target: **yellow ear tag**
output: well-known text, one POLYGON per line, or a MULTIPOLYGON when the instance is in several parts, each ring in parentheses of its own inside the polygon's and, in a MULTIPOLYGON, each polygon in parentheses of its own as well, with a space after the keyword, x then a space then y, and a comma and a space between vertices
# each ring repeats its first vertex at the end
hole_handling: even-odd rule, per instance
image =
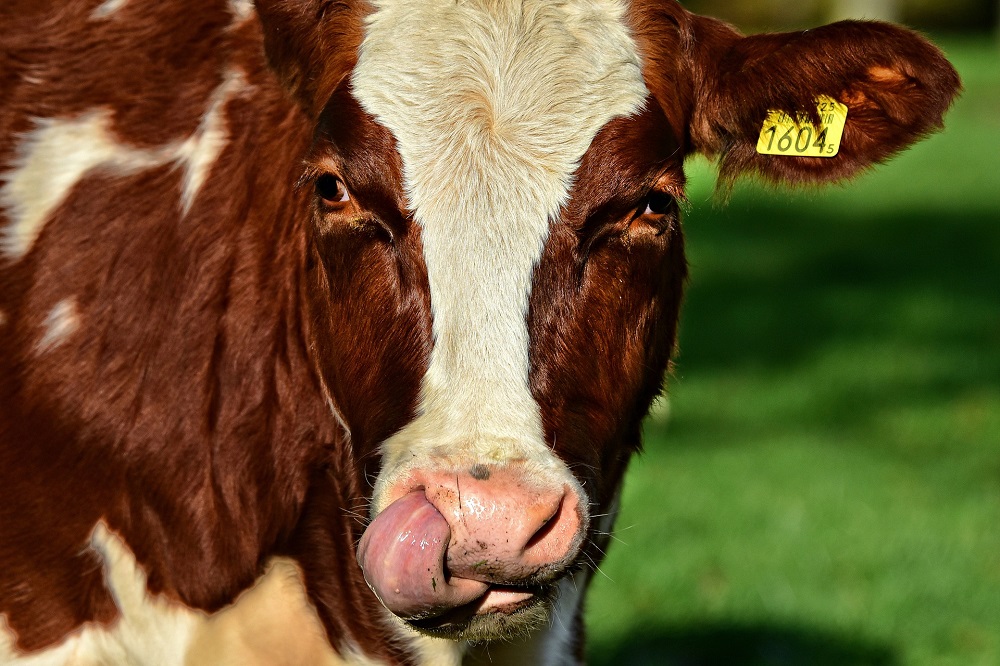
POLYGON ((764 122, 757 146, 757 152, 761 154, 806 157, 834 157, 839 153, 849 107, 827 96, 821 96, 816 99, 821 122, 819 128, 814 127, 809 117, 800 115, 796 121, 784 112, 772 110, 764 122))

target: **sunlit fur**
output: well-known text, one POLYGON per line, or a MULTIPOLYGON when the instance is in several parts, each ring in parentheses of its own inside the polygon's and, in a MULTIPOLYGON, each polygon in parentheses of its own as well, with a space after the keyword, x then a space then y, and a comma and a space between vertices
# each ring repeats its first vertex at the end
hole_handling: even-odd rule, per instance
POLYGON ((95 527, 87 547, 96 553, 102 565, 105 583, 114 596, 120 615, 112 626, 85 625, 68 637, 59 645, 37 653, 24 656, 14 649, 12 637, 0 623, 0 663, 12 666, 65 666, 69 664, 87 666, 102 664, 134 664, 138 666, 185 666, 188 647, 203 616, 165 599, 149 595, 146 589, 146 577, 123 541, 102 523, 95 527))
MULTIPOLYGON (((0 25, 0 661, 35 666, 102 663, 171 664, 279 662, 454 666, 487 654, 491 664, 576 664, 583 656, 582 599, 605 548, 614 497, 673 349, 686 268, 680 219, 641 216, 651 187, 683 197, 683 159, 694 151, 721 159, 724 178, 755 171, 776 182, 798 184, 844 180, 938 127, 960 84, 937 48, 904 27, 851 21, 807 31, 748 37, 719 21, 693 15, 673 0, 489 0, 254 0, 67 0, 13 3, 0 25), (416 634, 377 602, 354 558, 371 507, 382 451, 388 455, 379 491, 406 473, 405 456, 430 467, 524 459, 541 483, 573 483, 593 514, 580 555, 557 585, 551 620, 511 650, 416 634), (837 159, 764 157, 753 151, 766 110, 807 111, 818 93, 836 97, 851 109, 837 159), (356 217, 323 218, 304 174, 309 168, 357 178, 356 217)), ((455 630, 474 640, 528 630, 547 610, 541 603, 519 618, 488 618, 455 630)))
POLYGON ((91 16, 94 20, 98 20, 110 18, 117 12, 121 10, 130 0, 105 0, 92 11, 91 16))
POLYGON ((303 585, 301 570, 287 558, 274 558, 255 585, 236 599, 232 605, 212 615, 192 610, 162 597, 149 594, 146 588, 146 577, 125 542, 104 524, 95 526, 89 546, 100 558, 107 586, 114 596, 121 616, 110 626, 84 626, 58 646, 30 655, 19 654, 14 648, 0 616, 0 664, 7 666, 96 666, 116 665, 145 666, 267 666, 308 664, 312 666, 378 666, 381 662, 368 658, 355 645, 342 645, 338 653, 331 647, 303 585))
POLYGON ((386 489, 408 470, 420 467, 528 460, 537 476, 550 482, 572 482, 572 477, 551 453, 543 437, 539 409, 529 391, 528 331, 525 323, 533 269, 541 254, 551 221, 566 200, 573 173, 596 132, 613 117, 635 112, 646 97, 638 54, 623 20, 624 7, 613 0, 593 0, 556 4, 536 0, 489 2, 382 0, 371 17, 352 80, 355 97, 395 136, 403 162, 406 194, 421 230, 430 288, 435 344, 423 383, 418 417, 383 446, 384 459, 375 494, 374 510, 383 508, 386 489))
POLYGON ((188 139, 152 148, 130 146, 117 138, 111 128, 113 120, 111 109, 98 107, 74 118, 38 119, 36 129, 21 139, 14 169, 1 177, 0 206, 5 209, 11 222, 0 230, 0 251, 13 259, 20 259, 29 252, 52 214, 87 173, 98 168, 124 177, 142 170, 172 163, 183 170, 184 176, 179 206, 184 214, 189 211, 216 160, 228 140, 228 129, 223 118, 224 105, 244 86, 242 73, 231 70, 212 96, 198 129, 188 139))

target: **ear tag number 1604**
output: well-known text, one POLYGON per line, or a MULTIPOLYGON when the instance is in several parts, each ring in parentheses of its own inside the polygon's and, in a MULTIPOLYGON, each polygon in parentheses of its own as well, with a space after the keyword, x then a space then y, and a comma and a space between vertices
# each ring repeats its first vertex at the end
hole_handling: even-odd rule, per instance
POLYGON ((757 152, 761 154, 806 157, 833 157, 838 154, 846 122, 848 110, 846 106, 827 96, 821 96, 816 99, 821 123, 817 129, 812 123, 812 119, 806 116, 800 116, 795 121, 787 113, 772 110, 764 122, 757 146, 757 152))

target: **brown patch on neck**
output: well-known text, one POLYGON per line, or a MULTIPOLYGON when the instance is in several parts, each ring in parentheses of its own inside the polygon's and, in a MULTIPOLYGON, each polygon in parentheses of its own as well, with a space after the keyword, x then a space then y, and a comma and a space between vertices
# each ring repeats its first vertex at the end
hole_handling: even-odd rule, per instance
MULTIPOLYGON (((307 193, 293 190, 310 140, 311 124, 289 100, 263 60, 259 22, 251 20, 234 27, 226 1, 176 2, 154 4, 130 2, 111 21, 90 22, 88 3, 71 3, 40 31, 25 14, 17 16, 0 37, 14 64, 0 76, 0 157, 5 170, 20 138, 12 129, 30 129, 30 117, 71 117, 97 107, 112 109, 115 140, 130 146, 158 147, 194 133, 221 78, 232 68, 242 72, 252 95, 231 99, 224 110, 230 136, 187 215, 180 214, 181 173, 169 165, 124 174, 98 169, 84 175, 55 211, 29 255, 14 265, 0 258, 0 307, 10 320, 0 331, 0 489, 0 608, 24 651, 50 647, 86 622, 109 623, 118 615, 93 555, 85 549, 91 529, 102 519, 125 539, 148 574, 149 588, 187 606, 210 611, 224 607, 257 578, 262 561, 289 537, 306 502, 310 468, 331 463, 351 471, 349 456, 331 460, 343 436, 324 399, 314 351, 315 321, 309 270, 311 208, 307 193), (34 350, 35 333, 54 303, 74 297, 84 323, 67 342, 41 355, 34 350)), ((350 547, 341 555, 354 562, 350 547)))

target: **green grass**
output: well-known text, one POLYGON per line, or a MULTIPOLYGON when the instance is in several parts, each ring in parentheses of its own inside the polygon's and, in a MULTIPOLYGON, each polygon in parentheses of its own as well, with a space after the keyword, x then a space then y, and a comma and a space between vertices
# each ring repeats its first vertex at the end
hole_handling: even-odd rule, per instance
POLYGON ((1000 52, 994 44, 956 41, 945 46, 966 82, 966 93, 947 118, 948 129, 851 185, 817 192, 774 191, 742 184, 725 207, 713 199, 714 173, 704 162, 690 165, 692 209, 685 219, 692 276, 682 323, 681 351, 668 396, 646 424, 646 452, 629 471, 615 542, 593 585, 588 611, 589 653, 593 664, 1000 665, 1000 52))

